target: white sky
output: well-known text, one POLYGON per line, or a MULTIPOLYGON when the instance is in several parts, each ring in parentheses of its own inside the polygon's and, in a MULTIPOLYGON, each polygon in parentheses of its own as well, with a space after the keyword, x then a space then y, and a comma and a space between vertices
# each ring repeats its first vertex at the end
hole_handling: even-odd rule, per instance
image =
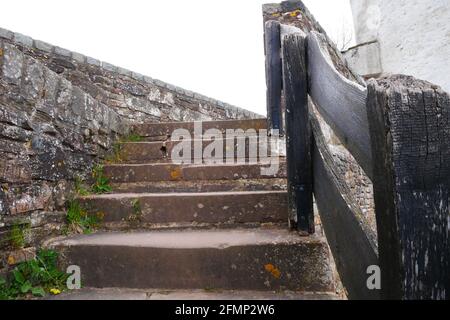
MULTIPOLYGON (((2 16, 0 27, 24 34, 40 40, 108 62, 241 107, 260 113, 265 115, 265 79, 263 45, 263 30, 261 8, 261 4, 278 1, 262 0, 146 0, 79 0, 75 1, 59 0, 19 0, 9 1, 3 0, 1 6, 2 16)), ((353 33, 349 0, 304 0, 304 2, 331 37, 340 41, 343 30, 353 33)))

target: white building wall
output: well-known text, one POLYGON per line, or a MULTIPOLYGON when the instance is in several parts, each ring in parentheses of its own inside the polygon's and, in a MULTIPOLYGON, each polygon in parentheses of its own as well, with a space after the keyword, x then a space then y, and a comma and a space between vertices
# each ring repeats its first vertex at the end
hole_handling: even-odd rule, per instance
POLYGON ((380 49, 381 70, 386 73, 399 73, 412 75, 418 78, 430 81, 443 87, 446 91, 450 92, 450 0, 351 0, 353 14, 355 22, 356 36, 358 43, 374 40, 378 40, 380 49))

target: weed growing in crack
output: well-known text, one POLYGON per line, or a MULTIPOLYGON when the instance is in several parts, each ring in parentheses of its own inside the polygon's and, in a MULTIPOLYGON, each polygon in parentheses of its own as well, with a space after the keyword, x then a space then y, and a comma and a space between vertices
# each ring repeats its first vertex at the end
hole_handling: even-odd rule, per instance
POLYGON ((140 203, 139 199, 135 199, 131 201, 132 209, 132 213, 129 217, 128 220, 131 222, 136 222, 141 220, 142 212, 141 204, 140 203))
POLYGON ((75 178, 75 191, 78 195, 82 196, 86 196, 90 194, 91 193, 90 191, 81 177, 77 176, 75 178))
POLYGON ((89 215, 86 211, 77 200, 72 200, 68 202, 67 215, 66 217, 68 225, 68 231, 72 231, 72 232, 88 234, 93 232, 99 223, 99 218, 93 215, 89 215))
POLYGON ((130 133, 132 134, 130 134, 119 139, 119 141, 113 144, 112 149, 112 154, 108 155, 105 159, 106 163, 120 163, 124 161, 124 156, 122 152, 122 147, 124 143, 131 142, 139 142, 144 141, 142 137, 136 134, 130 133))
POLYGON ((107 193, 112 191, 112 188, 109 183, 109 179, 104 175, 104 169, 103 165, 99 164, 93 168, 92 176, 94 179, 94 183, 91 188, 94 193, 99 194, 107 193))
POLYGON ((17 220, 12 224, 10 229, 6 236, 2 237, 0 244, 1 246, 5 246, 10 248, 14 250, 18 250, 24 248, 27 243, 27 235, 30 231, 31 227, 29 221, 17 220))

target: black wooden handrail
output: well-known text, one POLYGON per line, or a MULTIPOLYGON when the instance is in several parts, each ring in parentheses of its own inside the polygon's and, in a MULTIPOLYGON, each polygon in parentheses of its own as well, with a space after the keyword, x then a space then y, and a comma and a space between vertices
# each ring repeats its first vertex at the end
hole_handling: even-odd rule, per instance
POLYGON ((326 37, 315 31, 305 30, 306 35, 297 29, 285 26, 276 21, 267 21, 266 26, 266 41, 268 98, 269 128, 283 127, 286 137, 289 203, 289 219, 299 232, 314 233, 314 221, 312 201, 314 195, 324 228, 342 280, 350 298, 363 299, 448 299, 450 294, 450 253, 449 236, 450 156, 450 96, 432 84, 405 76, 393 76, 370 81, 367 87, 350 80, 336 66, 336 62, 345 64, 336 53, 331 54, 326 37), (320 121, 326 122, 373 183, 377 231, 368 228, 362 212, 356 204, 345 180, 345 173, 336 165, 322 132, 320 121), (381 273, 381 291, 366 285, 368 266, 380 265, 381 273))

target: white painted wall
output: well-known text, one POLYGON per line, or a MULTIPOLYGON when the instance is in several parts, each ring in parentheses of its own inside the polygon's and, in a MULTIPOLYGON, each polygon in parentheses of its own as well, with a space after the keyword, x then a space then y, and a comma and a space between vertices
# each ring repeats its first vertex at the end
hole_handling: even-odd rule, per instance
POLYGON ((376 39, 379 41, 382 72, 408 74, 434 83, 443 87, 446 91, 450 92, 450 0, 351 0, 352 9, 354 18, 356 36, 358 43, 369 41, 376 39))

